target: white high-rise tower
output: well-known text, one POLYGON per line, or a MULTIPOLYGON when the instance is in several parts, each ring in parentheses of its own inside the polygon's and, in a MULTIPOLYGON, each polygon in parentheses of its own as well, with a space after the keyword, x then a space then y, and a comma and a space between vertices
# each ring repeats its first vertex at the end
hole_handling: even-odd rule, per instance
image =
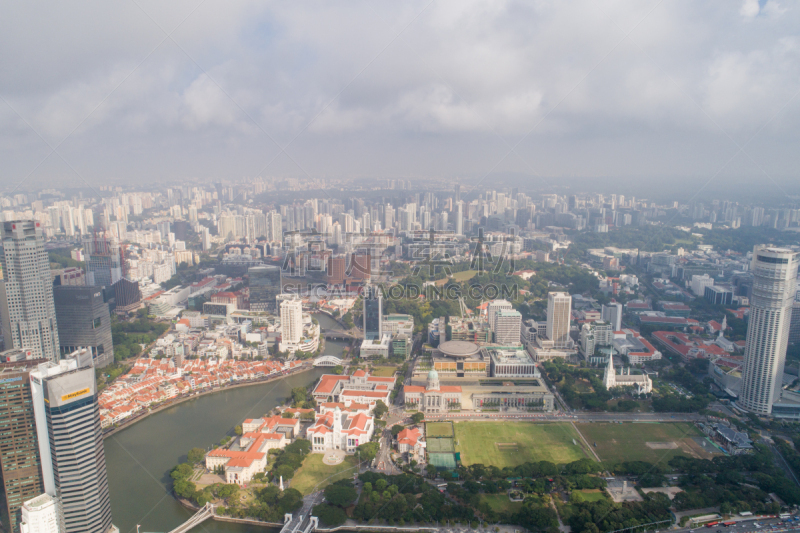
POLYGON ((759 414, 771 415, 773 403, 779 400, 791 319, 792 307, 796 291, 796 280, 800 254, 787 249, 758 245, 754 248, 751 270, 754 277, 742 375, 742 385, 738 403, 740 407, 759 414))
POLYGON ((23 348, 32 352, 32 358, 45 358, 53 362, 58 362, 60 351, 53 292, 53 283, 48 255, 44 247, 44 237, 39 222, 29 220, 7 221, 2 223, 2 238, 3 252, 0 258, 4 278, 0 282, 0 313, 6 349, 23 348))
POLYGON ((573 344, 570 337, 571 303, 571 297, 568 293, 562 292, 550 292, 548 295, 547 320, 546 334, 548 339, 554 342, 554 348, 558 349, 571 348, 573 344))

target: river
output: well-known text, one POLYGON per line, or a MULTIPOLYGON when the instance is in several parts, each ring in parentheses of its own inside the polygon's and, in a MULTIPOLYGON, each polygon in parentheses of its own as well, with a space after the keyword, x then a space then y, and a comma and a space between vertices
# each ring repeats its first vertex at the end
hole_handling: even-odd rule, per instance
MULTIPOLYGON (((227 390, 193 399, 156 413, 104 440, 113 521, 122 533, 135 533, 137 524, 141 524, 141 532, 168 532, 190 517, 192 513, 177 502, 169 491, 170 485, 169 471, 178 463, 186 460, 186 453, 193 447, 209 447, 227 434, 232 435, 233 426, 241 423, 243 419, 260 417, 283 401, 294 387, 311 385, 326 369, 319 368, 271 382, 227 390)), ((196 531, 241 533, 267 531, 263 528, 207 520, 196 531)), ((347 342, 327 341, 324 354, 340 356, 347 342)), ((338 328, 335 321, 324 315, 316 314, 323 329, 338 328)))

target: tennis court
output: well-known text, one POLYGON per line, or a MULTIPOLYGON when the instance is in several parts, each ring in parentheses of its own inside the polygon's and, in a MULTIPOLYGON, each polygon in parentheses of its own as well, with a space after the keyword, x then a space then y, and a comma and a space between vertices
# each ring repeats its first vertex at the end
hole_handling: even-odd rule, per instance
POLYGON ((430 436, 427 440, 427 449, 429 453, 452 453, 456 450, 454 448, 453 438, 430 438, 430 436))
POLYGON ((428 453, 428 463, 440 469, 456 469, 456 464, 455 455, 451 453, 428 453))

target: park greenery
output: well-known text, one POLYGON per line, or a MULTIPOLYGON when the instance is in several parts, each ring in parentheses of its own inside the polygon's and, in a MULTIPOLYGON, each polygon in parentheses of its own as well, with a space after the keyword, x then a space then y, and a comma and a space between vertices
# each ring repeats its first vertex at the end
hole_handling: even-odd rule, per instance
POLYGON ((170 328, 170 324, 161 322, 157 322, 148 318, 145 312, 137 315, 137 318, 130 322, 126 321, 113 320, 111 325, 115 360, 120 361, 133 357, 137 357, 142 351, 142 345, 148 345, 153 342, 162 335, 170 328))
POLYGON ((72 249, 68 248, 61 248, 48 251, 49 262, 53 265, 57 264, 60 269, 71 267, 83 267, 84 263, 76 260, 71 257, 71 253, 72 249))

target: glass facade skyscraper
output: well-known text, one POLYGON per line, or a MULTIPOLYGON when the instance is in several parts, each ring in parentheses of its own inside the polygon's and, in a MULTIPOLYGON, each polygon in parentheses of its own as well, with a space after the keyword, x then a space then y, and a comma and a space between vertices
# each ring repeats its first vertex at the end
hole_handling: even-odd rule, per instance
POLYGON ((251 311, 258 311, 277 312, 277 303, 276 298, 281 292, 281 269, 277 266, 265 265, 252 267, 248 268, 250 297, 249 298, 251 311))
POLYGON ((363 298, 364 306, 363 310, 364 336, 365 340, 373 340, 381 338, 382 305, 382 296, 379 287, 370 284, 365 286, 363 293, 363 298))

